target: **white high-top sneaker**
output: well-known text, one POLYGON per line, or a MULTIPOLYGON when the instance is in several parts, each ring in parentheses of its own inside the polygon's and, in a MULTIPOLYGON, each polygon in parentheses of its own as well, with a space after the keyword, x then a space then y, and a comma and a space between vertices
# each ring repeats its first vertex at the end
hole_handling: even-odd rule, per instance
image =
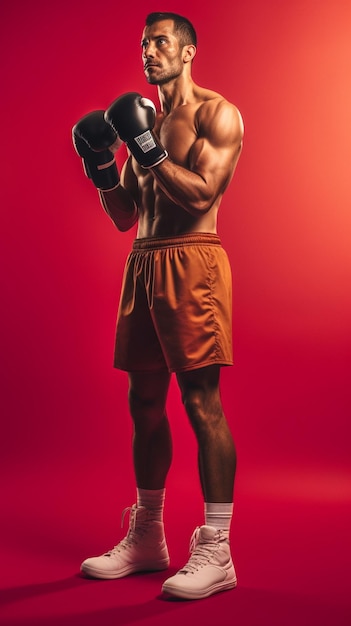
POLYGON ((111 550, 101 556, 88 558, 81 564, 81 572, 90 577, 105 579, 121 578, 135 572, 146 571, 154 571, 166 569, 169 564, 169 556, 164 533, 164 527, 162 521, 152 519, 152 510, 134 505, 124 510, 122 514, 122 525, 126 511, 130 511, 129 529, 126 537, 111 550))
POLYGON ((190 544, 190 558, 187 564, 173 576, 166 580, 162 587, 162 591, 177 597, 188 599, 201 599, 218 592, 234 588, 238 584, 230 552, 229 542, 222 531, 210 526, 204 525, 194 531, 190 544))

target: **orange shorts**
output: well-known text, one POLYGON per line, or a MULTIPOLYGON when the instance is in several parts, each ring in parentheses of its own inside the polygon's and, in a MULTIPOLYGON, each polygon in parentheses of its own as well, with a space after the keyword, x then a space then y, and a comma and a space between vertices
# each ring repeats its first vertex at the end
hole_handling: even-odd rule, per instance
POLYGON ((136 239, 126 262, 117 321, 114 367, 128 371, 159 371, 180 372, 212 365, 232 365, 232 277, 228 258, 217 235, 204 233, 195 233, 169 238, 152 238, 136 239))

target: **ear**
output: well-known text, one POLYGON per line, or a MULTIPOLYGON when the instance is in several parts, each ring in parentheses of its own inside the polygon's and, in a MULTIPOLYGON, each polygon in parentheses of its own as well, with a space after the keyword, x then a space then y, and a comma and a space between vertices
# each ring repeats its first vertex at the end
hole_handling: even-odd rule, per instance
POLYGON ((192 61, 195 56, 196 52, 196 46, 192 44, 183 47, 183 61, 184 63, 188 63, 192 61))

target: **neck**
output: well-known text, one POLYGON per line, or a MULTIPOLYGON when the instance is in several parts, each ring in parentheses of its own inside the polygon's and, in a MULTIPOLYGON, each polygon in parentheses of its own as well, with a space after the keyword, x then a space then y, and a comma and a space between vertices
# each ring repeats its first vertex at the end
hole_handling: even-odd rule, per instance
POLYGON ((194 98, 194 89, 195 85, 192 79, 193 78, 181 76, 168 83, 158 86, 158 93, 161 109, 165 115, 178 107, 190 103, 194 98))

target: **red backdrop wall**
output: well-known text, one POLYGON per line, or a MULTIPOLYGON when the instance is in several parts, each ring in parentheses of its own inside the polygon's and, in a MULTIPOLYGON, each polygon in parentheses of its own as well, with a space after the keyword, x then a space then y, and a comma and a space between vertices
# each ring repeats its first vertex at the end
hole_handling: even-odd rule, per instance
MULTIPOLYGON (((15 477, 8 498, 11 502, 20 494, 28 510, 54 507, 63 520, 74 501, 84 507, 91 499, 103 506, 104 497, 112 490, 117 510, 135 496, 129 443, 131 431, 126 402, 126 376, 112 368, 115 321, 123 263, 135 232, 118 233, 99 205, 95 189, 84 176, 71 142, 71 128, 78 118, 94 108, 104 108, 121 93, 135 89, 156 100, 156 90, 146 84, 142 71, 139 42, 146 12, 161 9, 185 13, 196 25, 200 42, 194 66, 194 80, 221 93, 241 109, 246 130, 243 154, 220 211, 219 231, 233 266, 235 366, 223 372, 223 401, 239 450, 238 489, 296 492, 336 499, 350 496, 350 394, 351 246, 350 127, 351 91, 350 4, 341 0, 295 0, 291 2, 249 0, 244 3, 222 0, 214 7, 197 0, 147 4, 138 0, 131 6, 107 0, 102 4, 73 0, 52 4, 35 0, 1 5, 2 110, 1 257, 2 410, 1 463, 15 477)), ((169 412, 175 439, 174 464, 169 479, 170 499, 197 489, 195 443, 183 413, 176 386, 171 387, 169 412)))

